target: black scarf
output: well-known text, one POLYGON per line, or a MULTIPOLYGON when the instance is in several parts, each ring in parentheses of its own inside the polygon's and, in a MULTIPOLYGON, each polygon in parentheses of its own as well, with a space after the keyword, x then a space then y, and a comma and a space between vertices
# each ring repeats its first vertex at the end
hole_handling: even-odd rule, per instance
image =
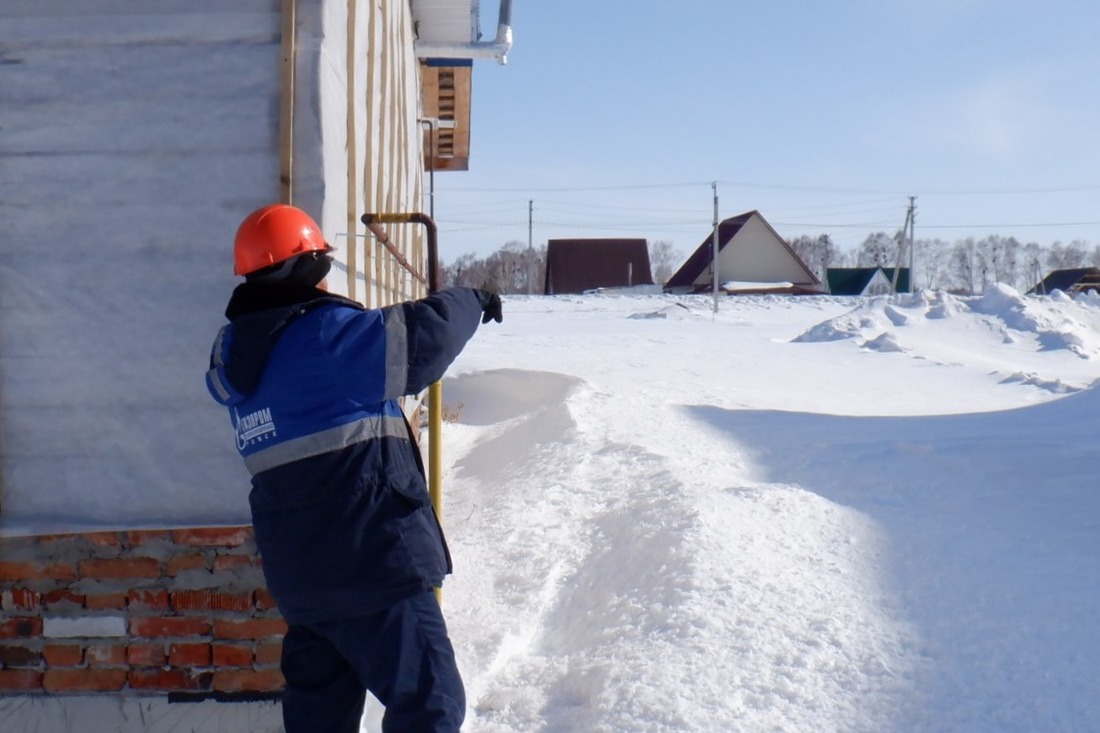
POLYGON ((361 308, 359 304, 351 300, 311 286, 306 286, 292 282, 273 283, 253 282, 246 281, 235 288, 224 312, 228 320, 234 321, 243 316, 266 310, 281 309, 303 304, 320 305, 325 302, 339 302, 361 308))

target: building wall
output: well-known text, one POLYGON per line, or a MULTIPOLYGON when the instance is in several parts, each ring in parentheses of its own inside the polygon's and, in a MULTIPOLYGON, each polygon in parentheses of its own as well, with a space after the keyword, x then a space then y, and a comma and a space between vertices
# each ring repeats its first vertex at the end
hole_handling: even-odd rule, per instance
POLYGON ((804 283, 808 281, 807 275, 769 228, 758 216, 752 216, 741 228, 731 242, 721 249, 719 256, 719 281, 785 282, 804 283))
MULTIPOLYGON (((243 713, 212 712, 207 703, 174 704, 170 696, 275 695, 283 684, 277 668, 283 623, 265 590, 248 523, 248 477, 235 451, 228 416, 207 396, 202 375, 232 287, 232 237, 242 217, 257 206, 283 199, 309 210, 339 252, 332 288, 375 306, 423 293, 421 287, 365 236, 362 213, 419 211, 422 191, 418 68, 407 0, 115 0, 91 7, 62 0, 0 3, 0 186, 8 239, 0 251, 0 719, 20 730, 145 730, 133 721, 177 721, 188 730, 278 730, 278 714, 255 702, 243 713), (288 69, 294 72, 293 104, 286 104, 288 69), (286 29, 294 29, 293 54, 286 60, 286 29), (292 135, 282 125, 293 109, 292 135)), ((426 270, 422 231, 394 226, 391 237, 421 271, 426 270)))
POLYGON ((0 152, 4 238, 0 259, 0 534, 127 522, 152 522, 173 516, 193 522, 245 522, 248 508, 242 493, 225 490, 247 479, 223 434, 227 420, 213 411, 202 380, 207 354, 232 285, 231 242, 243 211, 276 198, 279 190, 278 118, 280 6, 271 0, 243 0, 233 3, 118 0, 99 16, 78 2, 0 3, 0 152))
MULTIPOLYGON (((404 0, 242 0, 230 4, 203 0, 113 0, 98 17, 78 2, 0 3, 0 144, 5 240, 0 256, 0 535, 116 526, 247 523, 246 474, 227 436, 228 417, 210 401, 202 379, 209 350, 233 286, 231 243, 238 223, 250 210, 284 196, 313 214, 339 252, 340 264, 330 281, 336 290, 375 306, 422 293, 418 285, 366 232, 358 217, 367 211, 419 211, 422 191, 418 75, 408 3, 404 0), (284 5, 295 7, 293 165, 288 187, 279 180, 287 156, 281 139, 284 5)), ((392 239, 424 270, 423 234, 414 225, 393 226, 392 239)))
POLYGON ((894 293, 892 282, 888 279, 883 270, 877 270, 860 295, 889 295, 894 293))
POLYGON ((279 690, 283 682, 278 666, 285 625, 265 588, 250 526, 146 531, 131 530, 5 539, 0 569, 0 693, 58 694, 114 693, 140 695, 173 691, 211 697, 279 690))

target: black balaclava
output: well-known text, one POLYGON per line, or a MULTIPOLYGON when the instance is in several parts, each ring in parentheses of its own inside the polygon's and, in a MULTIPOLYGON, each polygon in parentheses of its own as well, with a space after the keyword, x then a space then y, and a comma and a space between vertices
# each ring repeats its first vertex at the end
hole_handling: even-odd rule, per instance
POLYGON ((327 275, 331 266, 332 258, 327 252, 319 251, 311 251, 247 275, 246 282, 250 283, 307 287, 313 287, 320 283, 327 275))

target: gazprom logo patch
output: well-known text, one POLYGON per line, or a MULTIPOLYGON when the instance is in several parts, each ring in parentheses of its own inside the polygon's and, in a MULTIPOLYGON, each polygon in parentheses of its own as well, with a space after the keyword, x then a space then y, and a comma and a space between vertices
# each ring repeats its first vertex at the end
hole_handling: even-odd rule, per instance
POLYGON ((241 416, 235 408, 234 415, 236 425, 237 447, 242 451, 253 444, 274 438, 276 434, 276 427, 271 415, 270 408, 266 407, 241 416))

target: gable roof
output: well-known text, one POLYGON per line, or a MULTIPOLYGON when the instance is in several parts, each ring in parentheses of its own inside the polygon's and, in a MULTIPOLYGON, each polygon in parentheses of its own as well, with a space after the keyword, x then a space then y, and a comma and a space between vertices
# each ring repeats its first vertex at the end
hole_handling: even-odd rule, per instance
POLYGON ((653 284, 647 243, 646 239, 628 239, 605 238, 601 239, 552 239, 548 241, 544 294, 578 294, 588 290, 606 287, 621 287, 653 284))
POLYGON ((1056 289, 1067 293, 1088 290, 1100 290, 1100 268, 1093 267, 1074 268, 1054 270, 1036 286, 1030 290, 1028 294, 1048 294, 1056 289))
MULTIPOLYGON (((719 222, 718 230, 718 247, 720 256, 723 251, 754 218, 762 224, 778 246, 783 249, 794 267, 789 274, 798 274, 799 277, 765 278, 769 280, 780 280, 789 281, 794 285, 819 285, 820 281, 783 239, 779 236, 758 211, 753 210, 719 222)), ((711 232, 667 282, 664 288, 694 288, 698 279, 710 266, 713 260, 713 235, 711 232)), ((735 279, 741 281, 750 281, 754 279, 740 274, 735 279)))
MULTIPOLYGON (((894 267, 857 267, 855 268, 828 268, 826 272, 826 279, 828 287, 830 293, 836 295, 859 295, 863 293, 876 274, 881 271, 888 282, 893 283, 894 267)), ((897 292, 909 292, 910 270, 906 267, 902 267, 898 273, 897 292)))

